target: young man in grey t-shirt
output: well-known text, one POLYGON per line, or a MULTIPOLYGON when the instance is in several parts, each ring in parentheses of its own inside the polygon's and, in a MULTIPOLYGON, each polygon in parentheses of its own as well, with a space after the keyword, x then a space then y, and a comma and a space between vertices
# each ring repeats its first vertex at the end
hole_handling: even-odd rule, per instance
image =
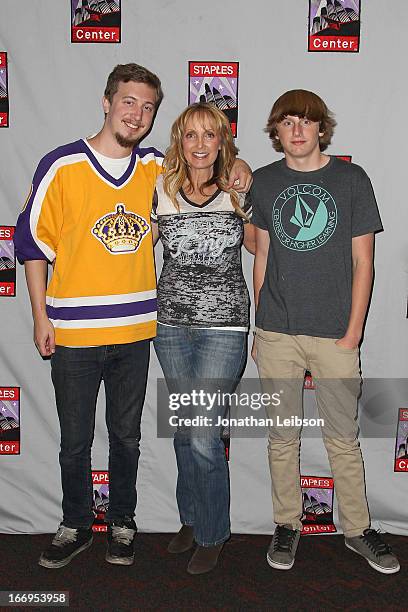
POLYGON ((359 349, 372 286, 374 233, 382 228, 370 179, 361 167, 323 154, 331 140, 336 122, 322 99, 312 92, 295 89, 282 95, 273 106, 266 129, 276 150, 284 153, 285 158, 255 171, 251 194, 257 245, 254 268, 254 285, 256 312, 256 333, 253 353, 264 388, 271 392, 282 392, 279 407, 270 406, 268 413, 274 424, 269 430, 268 452, 273 488, 274 519, 277 525, 267 556, 268 564, 277 569, 289 569, 293 566, 301 529, 302 505, 299 462, 301 425, 282 426, 285 418, 296 417, 288 422, 301 422, 303 417, 302 400, 303 379, 306 370, 310 371, 315 382, 319 416, 324 420, 323 437, 335 483, 340 517, 347 547, 363 556, 373 568, 382 573, 394 573, 400 570, 398 560, 376 531, 371 529, 365 490, 363 463, 357 436, 357 400, 360 390, 359 349))

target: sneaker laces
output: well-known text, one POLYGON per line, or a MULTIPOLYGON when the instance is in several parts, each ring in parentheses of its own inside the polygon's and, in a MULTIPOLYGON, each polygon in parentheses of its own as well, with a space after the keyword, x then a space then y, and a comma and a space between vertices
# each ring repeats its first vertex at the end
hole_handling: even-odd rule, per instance
POLYGON ((373 529, 366 529, 363 533, 362 537, 363 539, 375 554, 380 556, 392 553, 390 546, 383 541, 379 533, 373 529))
POLYGON ((63 525, 61 525, 58 529, 53 539, 52 544, 53 546, 62 547, 67 544, 75 542, 77 538, 77 529, 70 528, 63 525))
POLYGON ((296 531, 288 528, 284 526, 278 525, 276 528, 276 536, 274 544, 274 550, 290 551, 294 540, 296 536, 296 531))
POLYGON ((112 539, 116 542, 127 545, 131 544, 134 538, 135 530, 127 527, 123 526, 112 525, 112 539))

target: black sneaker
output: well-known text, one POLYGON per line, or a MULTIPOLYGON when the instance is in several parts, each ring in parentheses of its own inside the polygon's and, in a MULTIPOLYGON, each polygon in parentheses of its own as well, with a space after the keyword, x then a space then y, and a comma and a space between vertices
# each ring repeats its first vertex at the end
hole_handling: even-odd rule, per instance
POLYGON ((380 572, 386 574, 390 574, 397 573, 400 569, 400 565, 396 556, 388 544, 383 541, 380 534, 376 531, 372 529, 365 529, 362 535, 350 538, 345 538, 345 546, 365 558, 371 567, 380 572))
POLYGON ((53 539, 51 544, 41 555, 38 562, 41 566, 48 568, 60 568, 65 566, 78 554, 89 547, 92 543, 93 539, 92 529, 76 529, 67 527, 61 524, 58 529, 53 539))
POLYGON ((267 555, 267 561, 270 566, 276 569, 285 570, 291 569, 294 564, 296 551, 297 549, 300 537, 300 531, 291 529, 290 527, 283 525, 277 525, 267 555))
POLYGON ((120 521, 115 521, 108 525, 108 546, 105 558, 108 563, 121 565, 131 565, 134 561, 134 540, 137 530, 136 524, 133 519, 125 519, 120 521))

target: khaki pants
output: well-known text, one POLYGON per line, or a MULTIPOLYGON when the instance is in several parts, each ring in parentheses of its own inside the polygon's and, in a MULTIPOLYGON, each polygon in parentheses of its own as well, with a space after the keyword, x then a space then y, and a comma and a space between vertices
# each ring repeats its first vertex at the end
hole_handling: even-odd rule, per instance
POLYGON ((289 525, 293 529, 301 529, 302 505, 302 495, 300 483, 300 442, 301 426, 279 427, 275 424, 293 416, 303 419, 302 393, 305 370, 309 370, 314 380, 319 417, 324 420, 325 425, 322 429, 323 439, 327 451, 335 486, 341 525, 346 537, 353 537, 361 534, 370 524, 365 488, 363 461, 357 435, 357 402, 361 385, 358 349, 347 349, 336 346, 335 339, 277 333, 256 329, 257 365, 264 393, 281 393, 281 404, 277 406, 270 405, 267 409, 268 418, 273 419, 274 425, 269 428, 268 454, 272 481, 272 498, 275 523, 289 525))

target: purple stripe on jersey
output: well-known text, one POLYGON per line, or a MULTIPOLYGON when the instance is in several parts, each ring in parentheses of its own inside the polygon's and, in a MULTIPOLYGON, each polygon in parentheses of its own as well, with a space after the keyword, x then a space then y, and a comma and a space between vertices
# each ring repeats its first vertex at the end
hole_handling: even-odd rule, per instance
POLYGON ((162 153, 153 147, 143 148, 136 147, 136 151, 140 158, 141 159, 145 156, 151 153, 153 153, 155 157, 161 158, 165 158, 164 157, 163 153, 162 153))
POLYGON ((53 320, 82 320, 97 319, 118 318, 154 312, 157 310, 157 298, 136 302, 110 305, 90 306, 66 307, 60 307, 46 306, 48 317, 53 320))

